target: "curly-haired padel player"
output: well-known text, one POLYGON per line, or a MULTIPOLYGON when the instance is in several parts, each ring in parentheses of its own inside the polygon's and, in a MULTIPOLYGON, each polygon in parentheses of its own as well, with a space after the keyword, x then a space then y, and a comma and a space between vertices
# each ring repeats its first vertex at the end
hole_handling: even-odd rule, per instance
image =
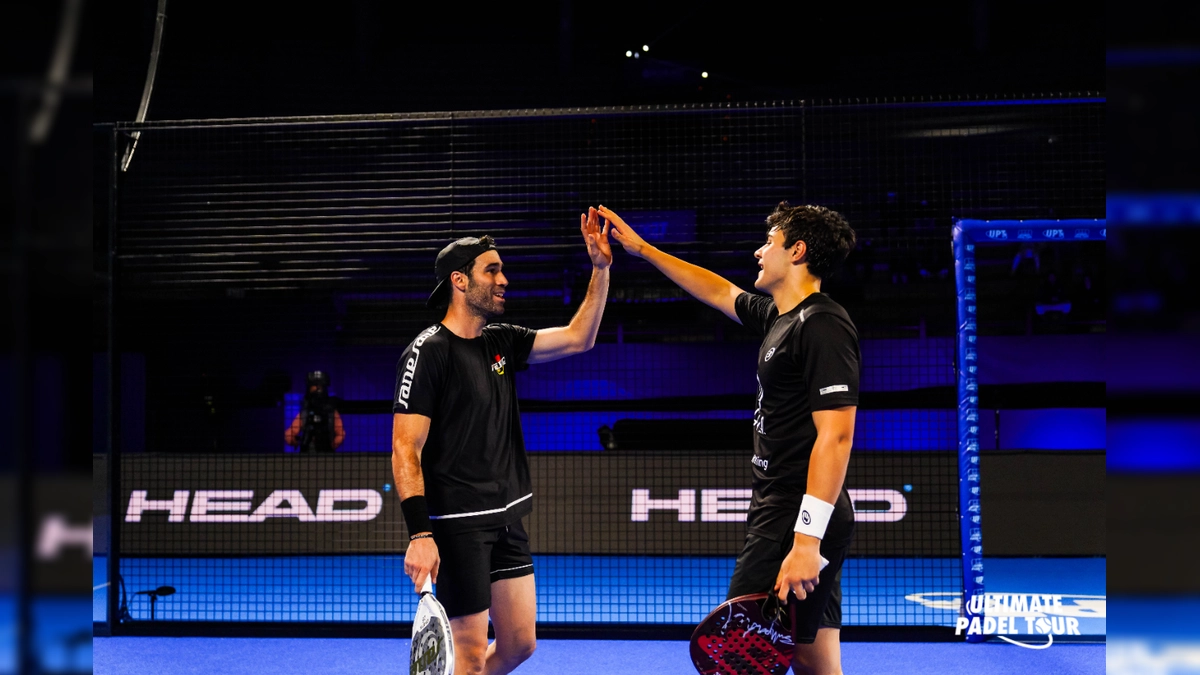
POLYGON ((851 449, 858 398, 860 355, 856 328, 844 309, 821 291, 821 283, 837 269, 855 245, 855 233, 841 214, 819 206, 792 206, 783 201, 767 218, 767 242, 753 253, 761 268, 754 287, 770 297, 745 292, 721 276, 665 253, 648 244, 615 213, 601 205, 600 214, 609 222, 612 236, 631 254, 645 259, 690 294, 762 336, 757 365, 758 405, 754 418, 753 491, 744 546, 738 558, 728 592, 728 598, 773 590, 784 600, 791 593, 795 653, 793 667, 796 673, 840 674, 841 568, 854 531, 854 511, 844 484, 851 449))
POLYGON ((567 326, 537 330, 489 321, 504 314, 508 283, 501 258, 491 237, 462 238, 446 246, 436 257, 437 284, 427 305, 448 307, 442 321, 421 332, 405 350, 397 365, 392 447, 394 471, 411 540, 405 558, 405 570, 418 591, 430 574, 437 584, 437 597, 449 616, 456 658, 455 674, 508 674, 532 654, 535 647, 536 603, 532 551, 520 518, 532 512, 531 480, 523 443, 514 376, 529 364, 546 362, 587 351, 594 345, 607 297, 612 256, 606 228, 599 229, 597 210, 590 208, 580 226, 594 270, 583 303, 567 326), (495 631, 495 642, 488 644, 489 615, 495 631))

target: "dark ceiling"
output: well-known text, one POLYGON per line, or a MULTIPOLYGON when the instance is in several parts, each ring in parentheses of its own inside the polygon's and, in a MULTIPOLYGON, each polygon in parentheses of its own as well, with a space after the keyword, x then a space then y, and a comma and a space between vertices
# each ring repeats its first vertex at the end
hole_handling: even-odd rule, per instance
MULTIPOLYGON (((990 0, 919 3, 781 3, 545 2, 492 4, 434 3, 396 3, 371 0, 318 4, 216 1, 200 3, 168 2, 162 51, 148 119, 293 115, 860 97, 1101 91, 1104 87, 1105 14, 1092 3, 997 2, 990 0), (624 54, 650 46, 635 59, 624 54)), ((96 75, 95 120, 132 120, 141 97, 153 33, 156 1, 147 0, 90 11, 96 75)))

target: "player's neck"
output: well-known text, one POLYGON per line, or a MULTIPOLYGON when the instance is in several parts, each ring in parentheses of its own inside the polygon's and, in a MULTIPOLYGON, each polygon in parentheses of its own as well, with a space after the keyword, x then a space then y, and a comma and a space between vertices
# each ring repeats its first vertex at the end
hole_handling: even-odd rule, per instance
POLYGON ((809 274, 804 269, 797 268, 792 275, 781 284, 771 293, 779 314, 785 314, 798 306, 812 294, 820 292, 821 280, 809 274))
POLYGON ((480 337, 487 322, 485 318, 470 311, 461 304, 452 303, 441 323, 447 327, 452 333, 461 338, 472 339, 480 337))

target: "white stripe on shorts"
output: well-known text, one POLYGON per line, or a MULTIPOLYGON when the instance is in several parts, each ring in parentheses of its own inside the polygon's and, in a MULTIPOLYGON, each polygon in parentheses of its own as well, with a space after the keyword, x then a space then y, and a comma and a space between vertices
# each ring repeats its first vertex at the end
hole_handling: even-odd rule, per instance
POLYGON ((528 567, 533 567, 532 563, 515 567, 496 570, 491 571, 490 574, 493 574, 521 569, 528 567))

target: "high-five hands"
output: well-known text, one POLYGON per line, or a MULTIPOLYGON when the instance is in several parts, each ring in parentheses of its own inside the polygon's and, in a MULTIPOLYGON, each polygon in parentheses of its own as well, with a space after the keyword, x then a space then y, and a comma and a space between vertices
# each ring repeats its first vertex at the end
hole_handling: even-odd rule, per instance
POLYGON ((581 223, 580 230, 584 237, 589 257, 596 268, 601 269, 608 268, 612 262, 612 252, 608 237, 609 231, 609 223, 606 219, 603 229, 599 225, 599 215, 597 209, 590 206, 587 214, 581 214, 581 223))
POLYGON ((601 204, 599 208, 599 214, 606 220, 606 228, 611 228, 612 237, 617 240, 627 252, 636 257, 642 258, 649 246, 629 225, 614 212, 601 204))

